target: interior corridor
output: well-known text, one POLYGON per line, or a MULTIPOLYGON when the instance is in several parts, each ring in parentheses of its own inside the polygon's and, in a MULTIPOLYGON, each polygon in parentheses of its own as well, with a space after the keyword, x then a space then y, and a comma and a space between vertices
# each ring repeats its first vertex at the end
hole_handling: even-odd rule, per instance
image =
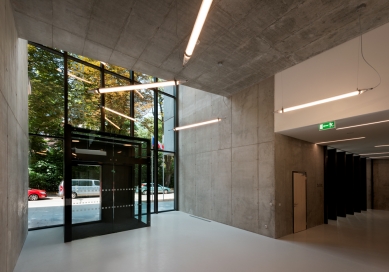
POLYGON ((322 225, 278 239, 274 239, 218 223, 196 218, 182 212, 171 212, 152 215, 152 227, 78 240, 68 243, 63 243, 63 228, 53 228, 29 232, 14 272, 60 272, 81 271, 85 272, 102 271, 248 271, 386 271, 389 266, 389 211, 369 210, 334 221, 329 220, 329 225, 322 225))

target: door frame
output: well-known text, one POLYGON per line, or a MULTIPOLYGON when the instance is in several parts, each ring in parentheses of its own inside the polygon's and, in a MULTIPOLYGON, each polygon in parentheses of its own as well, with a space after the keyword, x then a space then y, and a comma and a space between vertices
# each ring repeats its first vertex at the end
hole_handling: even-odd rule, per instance
POLYGON ((292 208, 293 212, 292 221, 293 234, 297 232, 294 231, 294 173, 299 173, 304 175, 305 177, 305 192, 306 210, 306 230, 308 229, 307 225, 308 221, 307 212, 307 208, 308 204, 307 199, 307 173, 302 171, 292 171, 292 208))

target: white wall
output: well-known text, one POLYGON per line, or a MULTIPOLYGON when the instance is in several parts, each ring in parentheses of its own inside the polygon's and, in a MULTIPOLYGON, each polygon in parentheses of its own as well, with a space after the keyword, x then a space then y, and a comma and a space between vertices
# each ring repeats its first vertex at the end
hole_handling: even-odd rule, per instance
MULTIPOLYGON (((373 87, 380 81, 376 74, 362 59, 360 55, 360 38, 358 37, 277 74, 275 78, 275 110, 310 102, 355 91, 357 86, 358 55, 359 57, 359 88, 373 87)), ((365 57, 380 73, 383 82, 379 87, 362 95, 282 114, 275 114, 275 132, 279 132, 305 126, 381 111, 389 109, 389 24, 386 24, 363 35, 363 49, 365 57)))

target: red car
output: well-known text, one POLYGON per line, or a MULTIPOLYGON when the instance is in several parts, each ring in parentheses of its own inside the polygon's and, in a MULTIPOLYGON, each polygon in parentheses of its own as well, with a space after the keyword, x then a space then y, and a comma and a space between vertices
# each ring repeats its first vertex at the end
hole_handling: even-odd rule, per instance
POLYGON ((28 191, 28 200, 33 201, 37 201, 35 200, 46 198, 46 191, 44 190, 37 189, 33 189, 29 188, 28 191))

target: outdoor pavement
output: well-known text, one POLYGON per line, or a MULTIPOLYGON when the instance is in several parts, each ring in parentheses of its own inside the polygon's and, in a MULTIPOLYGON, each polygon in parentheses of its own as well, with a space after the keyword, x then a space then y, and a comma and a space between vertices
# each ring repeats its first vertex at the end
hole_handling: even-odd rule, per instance
MULTIPOLYGON (((29 229, 56 225, 60 225, 64 223, 64 200, 56 196, 50 196, 45 199, 34 201, 28 201, 28 225, 29 229)), ((72 200, 73 210, 72 219, 73 217, 73 223, 87 222, 100 220, 100 213, 101 209, 99 197, 87 197, 83 198, 77 198, 72 200)), ((160 211, 167 210, 172 210, 174 207, 174 194, 158 194, 159 208, 160 211)), ((137 212, 138 197, 136 195, 135 202, 135 212, 137 212)), ((142 205, 143 212, 146 213, 146 205, 142 205)), ((146 201, 146 196, 142 196, 142 203, 146 201)), ((151 196, 151 197, 152 204, 155 196, 151 196)), ((151 206, 151 212, 153 212, 153 203, 151 206)))

